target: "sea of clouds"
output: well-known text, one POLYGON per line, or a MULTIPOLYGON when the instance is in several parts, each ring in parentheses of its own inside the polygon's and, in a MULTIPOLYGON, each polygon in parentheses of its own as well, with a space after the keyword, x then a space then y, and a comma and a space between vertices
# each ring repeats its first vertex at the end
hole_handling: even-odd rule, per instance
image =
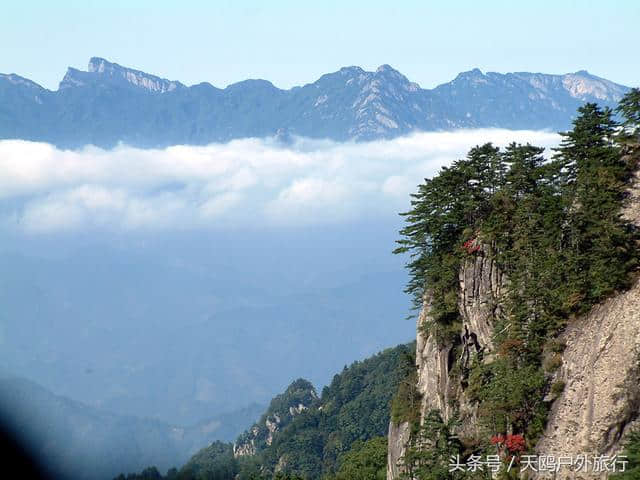
POLYGON ((103 228, 127 231, 208 228, 231 226, 299 226, 338 223, 359 219, 393 215, 409 206, 409 196, 419 183, 456 159, 464 157, 471 147, 488 141, 503 147, 512 141, 550 147, 558 145, 559 135, 550 132, 479 129, 448 132, 420 133, 390 140, 361 143, 344 143, 297 138, 285 146, 274 139, 246 139, 204 146, 174 146, 163 149, 141 149, 123 146, 110 150, 89 147, 79 150, 60 150, 48 144, 18 140, 0 140, 0 222, 5 227, 29 233, 72 231, 83 228, 103 228))

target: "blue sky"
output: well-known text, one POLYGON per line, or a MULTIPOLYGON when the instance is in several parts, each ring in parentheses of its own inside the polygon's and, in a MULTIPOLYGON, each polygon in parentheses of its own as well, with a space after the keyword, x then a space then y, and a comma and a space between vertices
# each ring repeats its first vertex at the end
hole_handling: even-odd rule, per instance
POLYGON ((495 1, 418 1, 390 2, 325 0, 321 2, 288 1, 89 1, 50 2, 21 0, 4 3, 0 20, 0 72, 20 74, 54 90, 68 66, 84 69, 90 56, 101 56, 121 64, 191 84, 206 81, 221 87, 246 78, 266 78, 282 89, 314 81, 321 75, 347 65, 358 65, 369 70, 387 62, 426 89, 450 80, 459 72, 478 67, 485 71, 533 71, 561 73, 582 69, 632 87, 640 84, 640 64, 637 60, 638 30, 640 23, 640 4, 637 0, 585 1, 495 1))

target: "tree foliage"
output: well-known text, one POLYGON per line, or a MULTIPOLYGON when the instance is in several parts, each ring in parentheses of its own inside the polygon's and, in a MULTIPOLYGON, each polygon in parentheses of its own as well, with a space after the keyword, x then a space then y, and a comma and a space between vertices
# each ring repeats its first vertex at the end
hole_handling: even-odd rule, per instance
POLYGON ((614 474, 609 477, 612 480, 635 480, 640 478, 640 431, 631 432, 625 443, 625 447, 623 453, 626 457, 628 463, 625 468, 625 472, 614 474))
MULTIPOLYGON (((452 457, 460 459, 463 452, 463 446, 454 433, 456 423, 455 418, 446 423, 438 410, 430 410, 425 417, 421 425, 416 427, 402 460, 403 471, 401 478, 409 480, 418 479, 423 480, 455 480, 473 477, 466 472, 456 471, 452 473, 450 465, 452 457)), ((481 474, 476 476, 481 479, 481 474)))
POLYGON ((378 436, 364 442, 361 440, 354 442, 349 451, 341 455, 339 460, 340 466, 336 474, 327 478, 327 480, 386 480, 387 448, 387 438, 382 436, 378 436))

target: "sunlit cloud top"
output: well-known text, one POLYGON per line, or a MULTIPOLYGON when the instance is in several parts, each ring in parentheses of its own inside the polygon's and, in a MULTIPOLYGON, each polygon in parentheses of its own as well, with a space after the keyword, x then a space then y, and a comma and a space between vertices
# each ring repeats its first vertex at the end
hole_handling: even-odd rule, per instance
POLYGON ((290 226, 346 222, 359 218, 392 216, 408 206, 409 195, 424 178, 432 176, 439 168, 463 157, 471 147, 490 141, 502 146, 514 141, 548 147, 557 145, 559 139, 556 133, 489 129, 447 132, 421 133, 392 140, 363 143, 342 143, 297 138, 286 147, 272 139, 249 139, 205 146, 175 146, 160 150, 145 150, 122 146, 110 151, 90 147, 77 151, 60 150, 48 144, 14 140, 0 141, 0 220, 4 226, 30 233, 97 228, 126 230, 215 228, 233 225, 281 225, 290 226))

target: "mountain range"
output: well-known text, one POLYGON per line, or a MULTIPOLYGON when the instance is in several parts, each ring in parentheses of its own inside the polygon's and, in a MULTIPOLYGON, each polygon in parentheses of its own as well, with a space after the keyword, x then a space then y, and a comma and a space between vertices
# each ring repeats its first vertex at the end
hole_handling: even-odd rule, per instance
POLYGON ((486 74, 477 69, 459 74, 453 81, 425 90, 388 65, 382 65, 373 73, 356 66, 345 67, 336 72, 326 74, 313 83, 283 91, 266 80, 244 80, 221 89, 206 83, 189 86, 119 65, 102 58, 90 58, 87 72, 70 68, 54 92, 16 74, 0 74, 0 139, 16 138, 49 142, 63 148, 74 148, 89 144, 109 148, 121 143, 146 148, 182 144, 199 145, 241 138, 274 136, 284 141, 293 136, 362 141, 391 138, 417 131, 426 131, 489 127, 516 129, 567 130, 578 107, 586 101, 613 107, 629 88, 583 71, 561 75, 522 72, 502 74, 490 72, 486 74))

